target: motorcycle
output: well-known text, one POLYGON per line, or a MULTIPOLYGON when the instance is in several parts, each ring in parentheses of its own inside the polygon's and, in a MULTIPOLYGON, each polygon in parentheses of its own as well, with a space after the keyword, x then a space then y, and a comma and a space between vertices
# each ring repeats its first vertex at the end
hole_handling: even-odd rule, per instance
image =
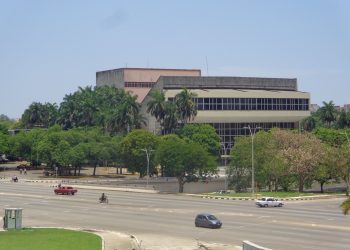
POLYGON ((99 200, 100 203, 104 203, 108 204, 108 199, 105 195, 105 197, 100 197, 99 200))

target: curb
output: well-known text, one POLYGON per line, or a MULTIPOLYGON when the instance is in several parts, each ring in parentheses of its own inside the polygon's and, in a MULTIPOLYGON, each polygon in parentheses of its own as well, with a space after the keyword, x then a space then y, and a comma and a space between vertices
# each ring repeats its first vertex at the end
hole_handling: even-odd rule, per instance
MULTIPOLYGON (((277 199, 283 201, 288 201, 307 200, 313 200, 324 199, 337 198, 341 198, 345 196, 346 195, 322 195, 324 196, 319 196, 301 197, 282 198, 277 199)), ((238 200, 251 201, 255 201, 256 199, 257 198, 239 197, 228 197, 212 196, 204 195, 206 196, 196 195, 192 195, 190 196, 199 197, 205 199, 211 199, 230 200, 238 200)))
MULTIPOLYGON (((159 193, 159 191, 155 190, 140 189, 136 188, 120 187, 115 187, 97 186, 93 186, 81 184, 69 184, 68 182, 67 186, 68 185, 82 189, 98 190, 117 191, 127 192, 144 193, 159 193)), ((47 183, 51 184, 50 187, 58 187, 58 183, 62 183, 62 185, 66 185, 66 183, 64 181, 60 180, 25 180, 25 182, 38 183, 47 183)))

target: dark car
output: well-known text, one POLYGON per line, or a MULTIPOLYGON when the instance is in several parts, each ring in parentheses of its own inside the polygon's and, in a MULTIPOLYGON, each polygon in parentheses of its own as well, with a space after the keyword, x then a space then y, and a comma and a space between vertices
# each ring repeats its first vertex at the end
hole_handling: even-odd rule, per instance
POLYGON ((202 213, 203 214, 198 214, 195 219, 195 226, 198 227, 216 228, 221 228, 222 224, 222 222, 217 218, 213 215, 212 214, 202 213))

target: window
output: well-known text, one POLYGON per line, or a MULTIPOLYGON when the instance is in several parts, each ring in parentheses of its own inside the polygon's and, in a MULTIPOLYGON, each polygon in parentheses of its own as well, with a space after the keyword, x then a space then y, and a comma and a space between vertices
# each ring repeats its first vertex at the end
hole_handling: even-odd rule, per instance
MULTIPOLYGON (((194 98, 193 100, 196 104, 198 110, 258 110, 309 110, 309 99, 302 99, 280 98, 194 98)), ((168 101, 174 101, 174 98, 169 98, 168 101)))
POLYGON ((217 98, 216 101, 217 101, 216 104, 217 102, 216 110, 222 110, 223 109, 222 102, 222 98, 217 98))

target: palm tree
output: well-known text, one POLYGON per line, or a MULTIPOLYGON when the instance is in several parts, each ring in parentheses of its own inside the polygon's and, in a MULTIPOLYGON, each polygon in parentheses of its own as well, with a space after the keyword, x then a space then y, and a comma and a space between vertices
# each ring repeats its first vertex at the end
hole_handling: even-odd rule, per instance
POLYGON ((174 102, 166 102, 165 107, 165 113, 162 126, 163 126, 165 135, 166 134, 169 133, 173 133, 176 128, 178 124, 178 119, 176 113, 177 108, 174 102))
POLYGON ((343 210, 343 214, 345 215, 349 214, 350 208, 350 198, 348 198, 348 199, 344 201, 341 205, 341 207, 343 210))
POLYGON ((183 125, 184 125, 189 121, 194 119, 194 118, 197 114, 197 108, 196 104, 193 100, 193 98, 197 96, 195 93, 193 93, 185 88, 182 91, 175 96, 175 101, 177 108, 177 114, 182 124, 183 125))
POLYGON ((40 126, 47 127, 51 126, 56 122, 57 114, 57 108, 56 104, 47 103, 43 104, 38 102, 33 102, 25 111, 23 114, 21 119, 24 126, 28 128, 31 128, 35 126, 40 126))
POLYGON ((326 123, 328 127, 330 127, 332 122, 333 122, 336 120, 337 110, 335 109, 335 105, 333 102, 333 101, 328 102, 330 103, 324 102, 323 103, 324 106, 320 108, 320 117, 322 121, 326 123))
POLYGON ((166 103, 165 99, 165 95, 163 91, 155 90, 157 91, 152 92, 150 95, 152 99, 147 103, 147 112, 154 116, 157 120, 159 123, 162 119, 163 120, 165 113, 165 103, 166 103))

